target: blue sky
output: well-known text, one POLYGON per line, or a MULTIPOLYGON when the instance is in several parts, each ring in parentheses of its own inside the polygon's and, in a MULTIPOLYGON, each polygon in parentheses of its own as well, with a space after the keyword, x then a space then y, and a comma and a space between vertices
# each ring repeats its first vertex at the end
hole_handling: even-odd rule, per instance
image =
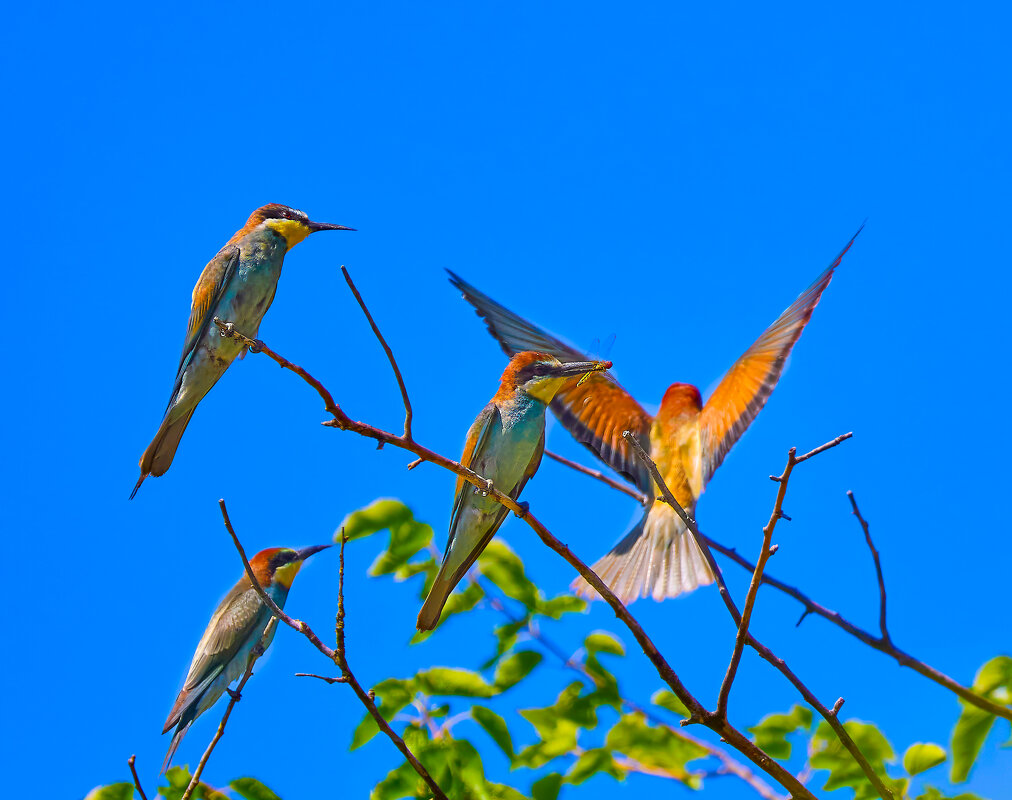
MULTIPOLYGON (((172 385, 193 285, 203 265, 258 204, 281 201, 360 232, 315 236, 293 251, 260 335, 274 348, 316 372, 352 416, 396 428, 402 418, 396 385, 337 269, 347 264, 397 353, 415 404, 418 439, 456 456, 470 421, 495 390, 502 354, 443 276, 447 266, 521 313, 590 350, 603 344, 621 382, 648 405, 675 379, 707 388, 829 261, 866 216, 869 224, 831 283, 772 400, 718 472, 697 510, 704 532, 754 555, 788 446, 807 449, 851 429, 855 438, 797 471, 770 571, 872 629, 878 609, 873 569, 844 494, 852 488, 873 528, 889 585, 891 631, 899 645, 966 683, 985 659, 1008 650, 1007 392, 1009 118, 1005 8, 998 4, 692 5, 444 3, 440 4, 18 5, 9 11, 0 49, 5 71, 8 288, 0 294, 7 344, 2 520, 8 544, 5 742, 13 797, 41 784, 47 797, 80 797, 97 784, 126 777, 125 758, 135 752, 149 789, 168 742, 160 729, 210 611, 241 572, 215 503, 223 495, 248 549, 325 542, 345 514, 379 496, 400 496, 444 537, 454 479, 430 466, 406 472, 407 455, 318 426, 324 416, 315 394, 261 357, 238 361, 198 409, 171 470, 126 501, 172 385)), ((290 800, 336 782, 357 798, 398 762, 392 747, 378 739, 354 755, 345 750, 363 710, 347 690, 291 677, 328 666, 297 634, 281 630, 206 773, 213 784, 250 771, 290 800)), ((959 710, 954 697, 814 618, 796 630, 797 604, 763 591, 754 626, 828 704, 845 695, 845 716, 878 721, 900 752, 915 740, 946 742, 959 710)), ((422 646, 406 649, 418 605, 413 589, 365 577, 379 541, 349 548, 349 649, 363 684, 432 664, 478 667, 492 648, 489 615, 449 626, 422 646)), ((714 592, 701 591, 679 602, 635 604, 634 611, 704 701, 713 703, 734 633, 714 592)), ((535 512, 588 562, 610 547, 634 518, 634 503, 548 462, 524 494, 535 512)), ((748 654, 730 712, 741 727, 795 702, 789 685, 748 654)), ((324 553, 296 581, 288 608, 325 632, 333 622, 337 558, 324 553)), ((501 531, 548 594, 563 590, 572 574, 515 519, 501 531)), ((1008 752, 996 755, 993 738, 968 787, 988 797, 1007 791, 1008 752)), ((548 666, 510 706, 547 704, 568 678, 548 666)), ((604 607, 555 631, 567 649, 596 627, 623 633, 604 607)), ((661 684, 645 660, 629 657, 620 678, 642 702, 661 684)), ((565 797, 655 791, 656 780, 634 777, 620 785, 602 777, 565 797)), ((218 721, 214 712, 192 729, 179 758, 194 764, 218 721)), ((485 764, 491 776, 529 785, 490 749, 485 764)), ((549 428, 548 447, 586 459, 558 425, 549 428)), ((741 786, 714 780, 709 797, 740 797, 741 786)), ((743 596, 747 575, 729 568, 733 591, 743 596)), ((534 733, 514 718, 517 739, 531 741, 534 733)))

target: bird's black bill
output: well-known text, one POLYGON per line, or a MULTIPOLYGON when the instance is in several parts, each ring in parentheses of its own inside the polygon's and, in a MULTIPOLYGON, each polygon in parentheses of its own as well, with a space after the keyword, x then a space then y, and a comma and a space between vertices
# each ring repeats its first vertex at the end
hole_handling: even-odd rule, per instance
POLYGON ((340 225, 327 223, 313 222, 311 221, 305 224, 310 228, 311 232, 314 232, 326 230, 336 230, 355 231, 356 229, 340 225))
POLYGON ((576 376, 609 369, 613 363, 609 361, 585 361, 583 362, 572 362, 564 363, 554 370, 554 374, 559 377, 567 377, 576 376))
POLYGON ((303 561, 321 550, 329 548, 332 545, 317 545, 303 548, 297 551, 298 559, 299 561, 303 561))

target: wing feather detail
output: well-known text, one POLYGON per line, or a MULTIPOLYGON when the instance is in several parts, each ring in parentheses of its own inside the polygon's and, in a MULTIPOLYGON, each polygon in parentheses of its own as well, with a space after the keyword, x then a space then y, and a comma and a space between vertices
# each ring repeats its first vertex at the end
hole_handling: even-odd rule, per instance
MULTIPOLYGON (((625 430, 632 430, 644 448, 649 452, 649 434, 652 418, 609 373, 592 373, 581 386, 577 377, 568 379, 549 406, 567 430, 599 458, 641 490, 652 494, 653 485, 648 471, 643 467, 622 435, 625 430)), ((564 361, 579 361, 590 360, 587 355, 550 334, 496 302, 449 270, 452 283, 485 321, 490 333, 510 358, 520 351, 533 350, 549 353, 564 361)))
POLYGON ((764 406, 780 378, 787 358, 809 320, 824 291, 831 281, 835 269, 860 233, 860 228, 833 261, 817 278, 773 323, 735 363, 722 379, 700 413, 703 468, 703 483, 708 482, 729 451, 764 406))

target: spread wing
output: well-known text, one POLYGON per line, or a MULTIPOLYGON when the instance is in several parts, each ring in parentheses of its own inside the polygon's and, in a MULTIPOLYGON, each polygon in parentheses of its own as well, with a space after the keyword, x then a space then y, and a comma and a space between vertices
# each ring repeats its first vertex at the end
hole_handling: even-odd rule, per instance
POLYGON ((750 348, 731 367, 708 400, 700 415, 700 428, 702 436, 703 482, 707 483, 728 452, 763 407, 778 381, 787 358, 809 320, 823 292, 830 282, 834 271, 861 231, 860 228, 835 259, 801 295, 774 322, 750 348))
MULTIPOLYGON (((649 451, 649 434, 652 418, 609 373, 594 372, 579 386, 579 377, 570 378, 557 394, 550 407, 568 431, 610 467, 645 492, 652 493, 653 484, 648 471, 638 460, 622 434, 626 430, 633 431, 644 448, 649 451)), ((454 273, 448 270, 452 284, 462 291, 464 297, 485 321, 489 331, 509 357, 527 349, 549 353, 564 361, 589 361, 588 356, 507 309, 472 286, 454 273)))
POLYGON ((205 267, 192 293, 191 312, 188 323, 186 336, 179 366, 180 371, 197 342, 211 322, 213 310, 238 266, 241 251, 237 245, 230 248, 223 248, 205 267))

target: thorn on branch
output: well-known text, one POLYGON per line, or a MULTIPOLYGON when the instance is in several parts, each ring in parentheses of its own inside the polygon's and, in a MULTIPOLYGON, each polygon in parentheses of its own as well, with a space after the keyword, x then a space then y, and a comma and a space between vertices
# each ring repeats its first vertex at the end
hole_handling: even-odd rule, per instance
POLYGON ((774 544, 769 548, 768 552, 768 556, 772 556, 777 552, 779 548, 779 544, 774 544))
POLYGON ((407 465, 407 470, 412 470, 424 462, 424 458, 418 458, 407 465))
POLYGON ((812 612, 812 608, 806 607, 796 623, 795 627, 799 627, 808 615, 812 612))
POLYGON ((845 698, 841 697, 840 696, 832 708, 830 713, 835 717, 839 712, 845 702, 845 698))
POLYGON ((787 521, 790 522, 792 521, 792 518, 781 510, 782 511, 778 511, 778 517, 787 521))

